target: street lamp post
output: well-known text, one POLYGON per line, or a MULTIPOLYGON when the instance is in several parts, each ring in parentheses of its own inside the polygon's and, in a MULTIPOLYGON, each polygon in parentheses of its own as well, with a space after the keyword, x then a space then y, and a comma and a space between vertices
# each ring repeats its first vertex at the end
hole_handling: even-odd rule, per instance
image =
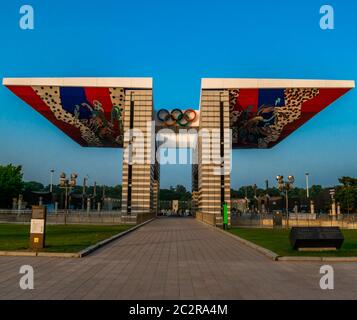
POLYGON ((93 207, 94 211, 96 207, 96 201, 97 191, 96 193, 97 185, 95 180, 93 188, 93 207))
POLYGON ((250 209, 249 206, 249 201, 247 188, 246 186, 244 187, 245 191, 245 195, 246 205, 246 209, 245 207, 246 212, 243 213, 248 213, 250 209))
POLYGON ((83 211, 85 207, 85 203, 86 187, 86 183, 88 178, 86 177, 85 176, 83 180, 82 195, 82 209, 83 211))
POLYGON ((312 214, 313 214, 312 205, 312 201, 310 201, 310 197, 309 182, 309 175, 311 175, 307 172, 305 173, 306 181, 306 189, 307 205, 307 212, 311 211, 309 212, 312 214), (309 208, 310 206, 310 210, 309 208))
POLYGON ((78 176, 76 173, 72 173, 70 179, 66 179, 66 174, 63 172, 60 176, 60 187, 63 189, 65 189, 65 222, 64 220, 65 225, 67 224, 68 206, 68 197, 69 193, 71 190, 76 184, 76 180, 78 176))
POLYGON ((50 191, 51 195, 53 191, 53 176, 55 171, 56 170, 52 169, 50 171, 50 191))
POLYGON ((254 197, 254 214, 256 214, 259 209, 259 206, 257 196, 257 185, 255 184, 253 185, 254 197))
POLYGON ((309 191, 309 173, 305 173, 306 179, 306 192, 307 198, 309 201, 310 196, 309 191))
POLYGON ((347 187, 347 211, 349 217, 350 214, 350 203, 349 199, 350 195, 350 185, 348 182, 347 187))
POLYGON ((288 228, 289 226, 289 204, 288 193, 293 187, 295 180, 294 176, 289 176, 287 181, 284 181, 284 177, 282 175, 278 175, 280 176, 277 176, 278 188, 280 192, 285 192, 285 203, 286 207, 287 223, 288 228))
POLYGON ((270 203, 269 188, 269 180, 267 180, 265 181, 266 187, 266 208, 267 206, 266 210, 269 215, 270 211, 270 203))

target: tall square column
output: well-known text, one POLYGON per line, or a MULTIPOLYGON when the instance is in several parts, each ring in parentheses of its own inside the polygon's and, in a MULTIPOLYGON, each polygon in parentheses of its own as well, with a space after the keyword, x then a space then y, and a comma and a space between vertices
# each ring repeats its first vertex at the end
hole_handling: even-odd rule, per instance
POLYGON ((229 92, 225 90, 202 90, 201 99, 200 126, 200 131, 198 141, 198 208, 196 217, 212 225, 223 225, 223 205, 227 202, 229 214, 228 221, 230 225, 230 179, 231 145, 229 103, 229 92))
POLYGON ((152 157, 155 150, 153 147, 154 143, 154 135, 152 123, 153 115, 153 107, 152 90, 132 89, 125 91, 124 140, 123 162, 122 175, 122 215, 137 216, 137 222, 144 221, 154 216, 154 207, 155 203, 153 190, 154 184, 154 172, 152 162, 152 157))

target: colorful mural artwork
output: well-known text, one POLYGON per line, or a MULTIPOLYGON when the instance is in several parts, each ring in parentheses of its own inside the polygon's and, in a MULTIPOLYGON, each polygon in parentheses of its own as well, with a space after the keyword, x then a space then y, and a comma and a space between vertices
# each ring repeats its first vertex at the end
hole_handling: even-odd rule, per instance
MULTIPOLYGON (((213 88, 229 92, 230 102, 230 127, 232 131, 232 148, 270 148, 276 145, 325 108, 353 88, 355 83, 334 81, 300 80, 229 79, 228 84, 224 85, 225 79, 204 79, 207 87, 202 90, 209 90, 213 88), (291 87, 287 86, 292 83, 291 87)), ((4 84, 16 95, 41 114, 80 145, 86 147, 106 147, 119 148, 123 147, 124 141, 125 93, 132 88, 131 80, 83 79, 79 81, 65 78, 59 79, 48 79, 44 78, 34 79, 10 79, 4 79, 4 84)), ((175 130, 187 128, 205 128, 206 123, 201 121, 200 110, 182 110, 177 108, 172 110, 162 109, 157 112, 152 119, 156 121, 156 130, 168 127, 175 130)), ((142 84, 139 80, 139 87, 152 88, 151 82, 142 84)))
POLYGON ((286 88, 280 89, 236 89, 230 90, 230 125, 232 129, 233 148, 270 148, 277 144, 315 115, 349 90, 350 89, 286 88))
POLYGON ((63 131, 82 146, 89 147, 123 147, 123 132, 125 92, 123 88, 87 87, 69 87, 47 86, 9 86, 9 89, 40 113, 63 131))

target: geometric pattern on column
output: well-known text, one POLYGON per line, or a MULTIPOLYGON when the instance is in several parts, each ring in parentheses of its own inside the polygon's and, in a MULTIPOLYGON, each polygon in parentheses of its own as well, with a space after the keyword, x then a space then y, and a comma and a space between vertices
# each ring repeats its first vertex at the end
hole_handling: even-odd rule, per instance
POLYGON ((153 205, 154 171, 151 163, 153 139, 151 123, 153 116, 153 107, 152 90, 131 89, 126 91, 125 96, 125 110, 124 129, 125 133, 124 140, 122 176, 122 214, 136 216, 138 221, 145 220, 153 215, 154 210, 153 205), (143 143, 141 147, 136 144, 134 149, 130 149, 130 144, 135 141, 137 144, 138 140, 131 138, 129 134, 130 129, 134 130, 135 138, 139 129, 142 134, 141 138, 143 143), (125 160, 130 156, 135 160, 132 164, 125 160))
POLYGON ((220 225, 223 223, 222 212, 222 208, 225 201, 228 205, 229 224, 230 222, 230 160, 231 151, 229 101, 229 92, 225 90, 202 90, 201 98, 200 121, 200 135, 198 141, 198 209, 196 217, 212 225, 220 225), (223 165, 221 173, 221 164, 223 165))

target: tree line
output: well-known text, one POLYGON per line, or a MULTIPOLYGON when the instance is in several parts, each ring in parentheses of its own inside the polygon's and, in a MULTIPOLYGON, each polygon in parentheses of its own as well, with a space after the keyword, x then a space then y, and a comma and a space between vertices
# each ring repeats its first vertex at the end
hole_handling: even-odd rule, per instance
MULTIPOLYGON (((11 164, 4 166, 0 165, 0 208, 12 208, 13 198, 18 198, 21 193, 25 202, 31 203, 31 199, 33 199, 33 194, 37 192, 42 193, 49 193, 51 185, 45 185, 39 182, 33 181, 24 181, 23 178, 22 166, 15 166, 11 164)), ((97 185, 86 185, 84 189, 85 195, 87 197, 95 198, 96 201, 100 201, 104 197, 117 199, 121 199, 122 195, 122 186, 120 185, 111 186, 97 185)), ((183 185, 178 185, 174 187, 171 186, 169 189, 160 189, 160 200, 165 201, 179 200, 180 201, 189 201, 191 198, 191 194, 183 185)), ((61 189, 59 185, 55 184, 52 187, 53 199, 63 199, 63 189, 61 189)), ((83 185, 78 185, 72 188, 71 194, 79 196, 83 195, 83 185)))
MULTIPOLYGON (((45 186, 41 183, 34 181, 24 181, 23 176, 22 167, 10 164, 4 166, 0 165, 0 208, 10 208, 12 205, 13 198, 17 198, 22 193, 24 201, 28 201, 34 192, 50 192, 50 185, 45 186)), ((340 205, 343 213, 357 213, 357 178, 347 177, 343 177, 339 179, 339 185, 333 188, 335 192, 334 196, 336 200, 340 205)), ((252 204, 255 202, 257 197, 268 195, 271 197, 277 197, 281 196, 281 192, 275 187, 264 189, 253 186, 243 186, 237 190, 231 189, 231 195, 232 199, 239 199, 248 198, 252 204)), ((112 198, 121 199, 122 189, 122 185, 110 186, 98 185, 95 187, 91 185, 85 187, 85 192, 86 196, 94 197, 98 200, 104 196, 112 198)), ((326 211, 330 207, 331 199, 331 188, 325 188, 320 185, 314 185, 309 189, 310 199, 314 201, 317 208, 326 211)), ((191 192, 181 185, 174 186, 167 189, 161 189, 159 197, 161 201, 170 201, 174 200, 185 201, 189 201, 193 198, 191 192)), ((289 199, 299 199, 300 203, 308 205, 306 189, 296 187, 289 191, 289 199)), ((57 185, 53 185, 53 194, 59 198, 63 195, 63 190, 57 185)), ((83 195, 83 186, 77 185, 72 190, 72 194, 83 195)))
MULTIPOLYGON (((331 207, 332 197, 340 204, 342 213, 357 213, 357 178, 347 177, 343 177, 338 180, 340 184, 333 187, 323 187, 320 185, 314 185, 309 188, 309 198, 307 198, 307 189, 296 187, 289 191, 288 196, 293 201, 298 200, 301 205, 309 206, 309 200, 313 200, 315 204, 315 208, 320 211, 329 212, 331 207)), ((282 193, 275 187, 264 189, 253 186, 243 186, 237 190, 231 189, 231 195, 232 199, 238 199, 247 198, 253 204, 257 202, 257 198, 268 195, 271 197, 283 197, 282 193)))
MULTIPOLYGON (((45 185, 39 182, 33 181, 24 181, 23 176, 22 167, 10 164, 5 166, 0 165, 0 208, 12 208, 13 198, 17 198, 22 194, 24 202, 30 202, 33 198, 33 194, 37 192, 42 193, 50 193, 51 185, 45 185)), ((121 199, 122 188, 121 185, 111 186, 98 185, 96 186, 90 185, 85 187, 85 196, 94 198, 98 201, 104 197, 121 199)), ((61 199, 63 196, 63 189, 61 189, 59 185, 54 184, 52 187, 52 194, 55 199, 61 199)), ((83 185, 78 185, 72 188, 71 193, 73 195, 83 195, 83 185)))

